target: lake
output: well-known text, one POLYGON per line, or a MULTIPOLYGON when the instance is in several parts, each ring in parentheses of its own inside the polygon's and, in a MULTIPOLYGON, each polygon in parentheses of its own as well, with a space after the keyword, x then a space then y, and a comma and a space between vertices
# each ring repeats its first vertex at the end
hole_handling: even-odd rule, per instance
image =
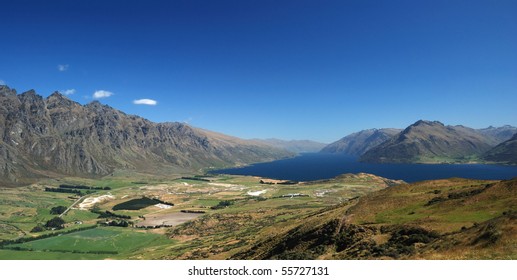
POLYGON ((517 177, 517 166, 496 165, 488 164, 382 164, 358 162, 356 158, 341 154, 310 153, 291 158, 264 163, 260 163, 238 168, 233 168, 213 171, 210 173, 257 176, 284 180, 307 181, 332 178, 345 173, 369 173, 391 179, 399 179, 409 182, 457 177, 477 179, 509 179, 517 177))

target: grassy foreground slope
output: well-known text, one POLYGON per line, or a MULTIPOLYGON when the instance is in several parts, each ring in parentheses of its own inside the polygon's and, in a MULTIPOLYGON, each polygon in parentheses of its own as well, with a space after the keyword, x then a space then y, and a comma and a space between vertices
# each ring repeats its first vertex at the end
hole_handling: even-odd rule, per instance
POLYGON ((320 212, 299 222, 296 226, 264 238, 259 242, 246 248, 232 257, 239 259, 513 259, 517 257, 517 179, 502 182, 459 179, 450 179, 422 182, 409 185, 400 185, 374 192, 360 198, 355 202, 349 202, 320 212))

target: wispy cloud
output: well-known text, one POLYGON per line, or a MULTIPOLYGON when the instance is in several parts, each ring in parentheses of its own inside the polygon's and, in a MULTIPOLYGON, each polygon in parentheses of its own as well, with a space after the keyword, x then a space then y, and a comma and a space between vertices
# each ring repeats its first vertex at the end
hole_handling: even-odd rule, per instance
POLYGON ((5 81, 4 80, 0 80, 0 85, 6 85, 5 81))
POLYGON ((157 101, 150 99, 137 99, 139 100, 135 100, 134 99, 133 104, 140 105, 150 105, 152 106, 157 105, 157 101))
POLYGON ((113 96, 111 95, 115 94, 109 91, 103 90, 98 90, 96 91, 95 91, 92 97, 95 99, 107 98, 108 97, 113 96))
POLYGON ((77 92, 76 91, 75 89, 65 89, 67 90, 58 91, 62 94, 67 95, 71 95, 77 92))
POLYGON ((59 64, 57 67, 58 71, 63 72, 68 70, 69 66, 68 64, 59 64))

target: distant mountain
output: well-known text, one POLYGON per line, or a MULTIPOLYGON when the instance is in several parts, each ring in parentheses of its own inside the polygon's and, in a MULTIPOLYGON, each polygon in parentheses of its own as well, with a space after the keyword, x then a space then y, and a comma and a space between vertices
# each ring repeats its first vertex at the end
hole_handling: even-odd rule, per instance
POLYGON ((367 151, 376 146, 388 140, 401 131, 401 129, 387 128, 383 129, 372 129, 364 130, 349 135, 339 140, 328 145, 321 150, 321 152, 326 153, 341 153, 353 156, 359 156, 363 154, 367 151))
POLYGON ((418 162, 422 163, 431 162, 451 162, 475 160, 484 153, 491 149, 496 141, 491 137, 484 135, 477 130, 462 126, 448 126, 436 121, 425 121, 421 120, 407 127, 407 128, 389 140, 371 149, 360 157, 360 161, 373 162, 413 163, 418 162))
POLYGON ((517 164, 517 132, 512 138, 498 145, 492 149, 487 152, 483 157, 486 160, 492 162, 496 162, 513 164, 517 164))
POLYGON ((493 139, 496 145, 508 140, 517 133, 517 127, 515 127, 508 125, 504 125, 506 126, 499 127, 495 127, 491 126, 487 128, 476 130, 478 131, 482 134, 488 137, 493 139))
POLYGON ((178 171, 183 172, 211 166, 218 167, 279 159, 293 154, 257 142, 244 140, 191 127, 181 123, 155 123, 137 116, 129 115, 96 101, 83 106, 56 92, 45 99, 36 94, 33 90, 17 95, 16 91, 4 86, 0 86, 0 182, 18 184, 32 181, 36 178, 66 175, 81 176, 100 176, 109 174, 116 169, 127 169, 150 173, 178 171))
POLYGON ((327 145, 326 144, 314 141, 308 140, 290 140, 290 141, 271 138, 272 139, 252 139, 255 141, 277 148, 286 150, 295 153, 302 153, 317 152, 327 145))

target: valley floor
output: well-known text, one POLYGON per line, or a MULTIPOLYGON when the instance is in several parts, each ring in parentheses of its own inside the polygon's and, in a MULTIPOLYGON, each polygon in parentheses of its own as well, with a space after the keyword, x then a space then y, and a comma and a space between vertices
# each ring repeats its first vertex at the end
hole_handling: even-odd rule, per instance
POLYGON ((516 229, 517 181, 487 181, 460 179, 427 181, 410 185, 368 174, 346 174, 333 179, 300 183, 265 179, 257 177, 221 175, 134 179, 129 176, 112 177, 101 180, 70 178, 43 181, 26 187, 0 189, 0 259, 387 259, 515 259, 517 255, 516 229), (46 222, 60 215, 48 211, 55 206, 71 207, 69 211, 61 215, 65 223, 62 229, 49 227, 46 222))

